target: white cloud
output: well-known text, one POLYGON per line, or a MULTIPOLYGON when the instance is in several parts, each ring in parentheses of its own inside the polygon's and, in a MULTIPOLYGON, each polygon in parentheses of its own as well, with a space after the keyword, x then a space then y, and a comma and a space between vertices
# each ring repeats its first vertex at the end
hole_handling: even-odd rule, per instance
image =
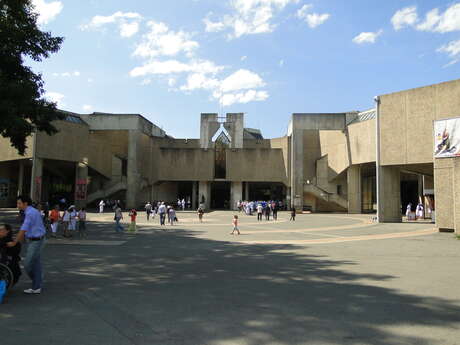
POLYGON ((136 34, 139 30, 139 23, 137 22, 133 22, 131 23, 122 23, 120 26, 120 35, 123 37, 127 38, 132 36, 136 34))
POLYGON ((143 86, 151 84, 152 80, 150 79, 144 79, 143 81, 142 79, 141 85, 143 85, 143 86))
POLYGON ((307 23, 310 28, 315 28, 320 25, 322 24, 330 18, 330 14, 326 13, 322 14, 316 13, 310 13, 313 7, 313 5, 309 4, 304 4, 297 12, 297 17, 303 20, 307 23))
POLYGON ((46 92, 44 96, 49 101, 57 103, 57 107, 64 107, 65 105, 66 104, 62 102, 65 97, 63 94, 56 92, 46 92))
POLYGON ((291 3, 298 3, 300 0, 233 0, 229 3, 233 12, 232 14, 223 16, 220 20, 214 21, 211 20, 212 13, 209 13, 203 21, 206 27, 206 32, 218 32, 228 28, 233 31, 228 37, 231 38, 238 38, 244 35, 266 33, 272 32, 277 27, 272 22, 273 17, 291 3))
POLYGON ((66 78, 71 77, 78 77, 82 74, 78 71, 73 71, 75 72, 67 72, 57 73, 55 72, 51 74, 55 77, 62 77, 66 78))
POLYGON ((444 33, 456 31, 460 31, 460 3, 456 3, 447 8, 444 13, 440 13, 438 8, 433 9, 427 13, 424 21, 416 26, 417 30, 424 31, 429 31, 433 32, 444 33))
POLYGON ((247 56, 242 56, 240 59, 241 61, 245 61, 247 58, 247 56))
POLYGON ((213 90, 217 88, 219 88, 220 82, 217 78, 208 77, 204 74, 200 73, 193 73, 188 76, 186 84, 180 87, 180 90, 185 91, 190 91, 198 89, 213 90))
POLYGON ((392 18, 391 21, 395 30, 399 30, 405 27, 412 26, 416 24, 418 20, 417 8, 414 6, 410 7, 407 7, 397 11, 392 18))
POLYGON ((383 30, 380 30, 376 32, 363 32, 353 38, 353 42, 357 44, 371 43, 375 43, 376 39, 383 33, 383 30))
POLYGON ((236 93, 224 94, 220 99, 220 103, 224 106, 229 106, 236 103, 248 103, 254 101, 264 101, 269 98, 268 92, 264 91, 249 90, 241 93, 236 93))
POLYGON ((177 82, 175 78, 170 77, 169 79, 168 77, 168 86, 171 87, 175 86, 176 82, 177 82))
POLYGON ((91 111, 93 108, 91 105, 83 105, 82 109, 87 112, 91 111))
POLYGON ((248 70, 241 69, 232 74, 228 77, 223 80, 221 84, 221 89, 223 93, 228 92, 245 89, 251 89, 265 86, 265 83, 261 77, 257 74, 248 70))
POLYGON ((164 75, 186 73, 194 73, 211 74, 215 74, 225 68, 224 67, 215 65, 214 63, 208 60, 196 60, 186 63, 175 60, 171 60, 161 61, 154 60, 149 62, 142 66, 134 68, 130 73, 130 77, 136 77, 143 76, 151 74, 156 75, 164 75))
POLYGON ((460 60, 460 40, 455 40, 457 41, 452 41, 447 44, 440 47, 437 51, 441 53, 445 53, 452 59, 445 67, 452 65, 459 62, 460 60))
POLYGON ((36 13, 38 13, 38 17, 37 22, 40 25, 48 24, 51 21, 62 11, 63 5, 61 1, 55 1, 47 2, 44 0, 32 0, 32 4, 36 13))
POLYGON ((191 34, 181 31, 176 32, 169 29, 167 25, 161 22, 150 21, 147 25, 149 26, 150 30, 147 34, 144 35, 141 43, 137 45, 136 49, 132 55, 147 58, 152 58, 160 56, 174 56, 180 53, 184 53, 190 57, 194 54, 193 53, 199 46, 198 42, 191 40, 191 34))
POLYGON ((118 25, 121 37, 131 37, 139 31, 139 23, 142 19, 142 17, 139 13, 131 12, 123 12, 119 11, 109 16, 104 16, 98 15, 93 17, 89 23, 80 27, 83 30, 92 30, 101 28, 108 24, 114 24, 118 25))
POLYGON ((88 78, 87 81, 88 83, 92 83, 95 81, 91 78, 88 78))
POLYGON ((284 66, 284 60, 283 59, 279 61, 279 66, 282 67, 284 66))

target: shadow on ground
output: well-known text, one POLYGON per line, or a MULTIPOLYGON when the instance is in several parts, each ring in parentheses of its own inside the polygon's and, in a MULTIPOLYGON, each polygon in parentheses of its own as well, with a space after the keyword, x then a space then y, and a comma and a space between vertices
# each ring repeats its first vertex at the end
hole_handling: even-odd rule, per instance
POLYGON ((12 341, 1 344, 9 345, 24 344, 33 339, 34 344, 143 344, 246 344, 250 345, 267 344, 433 344, 433 340, 406 330, 415 327, 455 327, 460 320, 460 308, 450 301, 440 298, 424 298, 372 285, 397 277, 375 274, 358 274, 347 271, 347 266, 357 264, 351 261, 333 261, 324 256, 293 254, 294 245, 245 245, 196 238, 196 233, 176 228, 165 233, 161 231, 141 232, 134 237, 112 234, 112 226, 99 224, 93 226, 98 238, 119 239, 123 236, 131 238, 125 245, 110 247, 86 246, 48 246, 46 253, 47 291, 35 299, 21 295, 17 288, 11 295, 7 304, 0 307, 1 337, 12 341), (32 333, 17 333, 17 328, 24 324, 32 333), (407 331, 395 332, 396 327, 402 327, 407 331))

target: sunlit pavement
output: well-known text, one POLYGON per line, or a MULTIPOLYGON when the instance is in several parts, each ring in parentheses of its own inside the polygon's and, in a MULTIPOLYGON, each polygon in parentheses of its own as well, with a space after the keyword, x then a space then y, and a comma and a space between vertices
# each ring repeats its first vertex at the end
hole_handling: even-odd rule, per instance
MULTIPOLYGON (((21 291, 29 285, 25 274, 18 285, 10 291, 6 303, 0 306, 0 345, 48 344, 197 344, 460 344, 460 312, 459 241, 451 234, 435 232, 433 223, 373 224, 369 215, 299 214, 294 222, 289 221, 289 213, 281 212, 277 220, 258 222, 256 216, 239 215, 241 235, 231 235, 233 212, 212 212, 205 214, 202 224, 195 213, 178 213, 179 223, 160 227, 158 218, 147 222, 144 213, 139 213, 137 233, 116 234, 112 213, 89 214, 88 235, 87 239, 50 239, 44 253, 46 283, 42 296, 24 296, 21 291)), ((14 221, 13 214, 2 212, 0 221, 14 221)), ((128 225, 126 212, 124 226, 128 225)))

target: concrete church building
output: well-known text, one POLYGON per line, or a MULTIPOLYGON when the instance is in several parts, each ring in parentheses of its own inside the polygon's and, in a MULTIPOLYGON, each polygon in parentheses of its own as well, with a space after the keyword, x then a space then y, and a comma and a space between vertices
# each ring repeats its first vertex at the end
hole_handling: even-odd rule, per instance
POLYGON ((60 132, 54 136, 38 133, 28 139, 28 150, 24 156, 19 156, 6 139, 0 139, 0 207, 13 207, 17 194, 30 193, 35 200, 54 202, 63 196, 79 205, 94 204, 101 199, 121 199, 126 207, 139 207, 149 200, 164 200, 173 203, 178 197, 189 199, 194 209, 202 202, 209 209, 233 209, 237 200, 282 200, 290 207, 317 212, 342 212, 357 213, 378 211, 379 220, 383 222, 400 222, 407 204, 422 202, 425 206, 425 217, 435 217, 438 228, 460 231, 460 207, 455 206, 460 200, 460 158, 434 158, 434 120, 460 117, 460 79, 448 82, 376 97, 376 108, 362 112, 324 113, 296 113, 292 115, 284 137, 265 140, 259 130, 244 127, 244 113, 232 113, 220 118, 217 114, 201 114, 200 139, 175 139, 140 115, 95 113, 88 115, 68 113, 65 120, 55 122, 60 132))

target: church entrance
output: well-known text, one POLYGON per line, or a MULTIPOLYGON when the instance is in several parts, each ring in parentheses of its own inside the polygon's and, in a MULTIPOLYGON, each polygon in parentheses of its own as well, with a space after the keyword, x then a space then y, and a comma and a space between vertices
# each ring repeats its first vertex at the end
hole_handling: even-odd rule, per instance
POLYGON ((211 209, 230 209, 231 182, 218 181, 220 182, 212 182, 211 187, 211 209))

